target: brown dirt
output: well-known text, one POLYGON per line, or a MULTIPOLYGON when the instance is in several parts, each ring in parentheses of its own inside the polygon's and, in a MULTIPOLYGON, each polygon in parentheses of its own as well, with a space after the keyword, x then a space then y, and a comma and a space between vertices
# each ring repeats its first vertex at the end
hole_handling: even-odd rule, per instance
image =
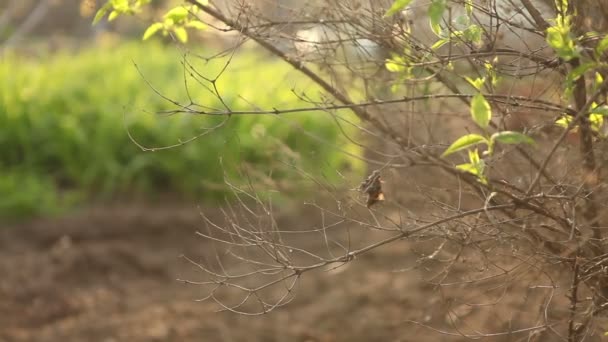
MULTIPOLYGON (((298 288, 297 298, 291 303, 264 316, 244 316, 226 312, 216 313, 218 307, 211 302, 196 302, 204 294, 200 287, 185 284, 175 279, 201 279, 201 272, 179 256, 185 254, 196 259, 212 253, 208 243, 194 233, 203 226, 196 206, 174 206, 170 208, 126 206, 96 208, 74 216, 0 227, 0 341, 323 341, 457 341, 463 338, 445 336, 406 321, 411 320, 446 327, 446 304, 451 300, 421 280, 419 271, 393 272, 396 265, 412 264, 414 259, 407 244, 402 243, 362 257, 347 267, 307 274, 298 288)), ((462 306, 453 308, 453 312, 461 316, 474 315, 482 325, 496 327, 496 317, 476 313, 476 309, 462 306)), ((295 221, 309 216, 292 214, 282 219, 295 221)))

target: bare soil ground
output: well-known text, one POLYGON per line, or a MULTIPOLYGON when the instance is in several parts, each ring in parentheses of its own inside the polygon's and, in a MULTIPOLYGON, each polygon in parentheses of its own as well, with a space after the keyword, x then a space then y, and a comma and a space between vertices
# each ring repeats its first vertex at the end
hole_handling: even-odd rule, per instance
MULTIPOLYGON (((450 319, 446 315, 446 305, 452 301, 422 280, 419 271, 394 272, 396 265, 416 262, 405 242, 362 257, 347 267, 307 274, 299 285, 296 299, 288 305, 263 316, 244 316, 226 312, 216 313, 218 306, 211 302, 199 302, 195 300, 205 295, 200 287, 184 284, 176 279, 199 279, 202 273, 179 256, 184 254, 195 259, 210 253, 207 242, 194 234, 203 224, 196 206, 171 207, 129 206, 100 207, 67 217, 3 226, 0 230, 0 341, 276 341, 457 341, 465 338, 439 334, 427 328, 408 322, 412 320, 441 327, 449 327, 450 319)), ((478 313, 475 308, 451 307, 457 315, 472 317, 490 330, 504 327, 497 316, 478 313)), ((280 219, 286 221, 311 219, 306 213, 292 214, 280 219)), ((518 340, 511 336, 499 340, 518 340)), ((507 322, 517 317, 506 317, 507 322)))

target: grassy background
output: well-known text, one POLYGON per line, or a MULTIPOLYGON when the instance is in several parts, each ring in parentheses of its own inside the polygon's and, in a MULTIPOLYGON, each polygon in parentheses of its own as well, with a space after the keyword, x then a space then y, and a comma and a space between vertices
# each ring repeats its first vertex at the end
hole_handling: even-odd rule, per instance
MULTIPOLYGON (((213 201, 227 195, 223 177, 237 177, 245 169, 255 182, 295 185, 299 176, 288 163, 334 183, 342 176, 337 172, 360 171, 363 165, 337 150, 334 145, 356 155, 361 153, 360 149, 345 139, 332 118, 323 112, 292 114, 286 116, 264 115, 233 116, 220 128, 190 143, 176 148, 145 153, 130 140, 127 131, 140 143, 148 147, 160 147, 172 145, 201 133, 205 128, 217 125, 224 117, 181 115, 161 117, 155 111, 176 108, 149 88, 147 81, 169 98, 187 103, 180 50, 153 43, 128 43, 93 47, 74 53, 63 52, 33 57, 14 54, 5 55, 0 70, 0 173, 0 217, 13 218, 53 214, 87 201, 125 196, 153 197, 162 194, 213 201)), ((293 87, 314 99, 321 96, 319 91, 286 65, 250 49, 244 49, 232 61, 228 70, 216 83, 226 102, 233 110, 253 108, 291 108, 310 105, 298 99, 292 92, 293 87)), ((221 103, 206 88, 189 79, 189 92, 196 102, 214 108, 222 108, 221 103)), ((201 74, 214 79, 226 60, 210 62, 192 56, 190 60, 201 74)))

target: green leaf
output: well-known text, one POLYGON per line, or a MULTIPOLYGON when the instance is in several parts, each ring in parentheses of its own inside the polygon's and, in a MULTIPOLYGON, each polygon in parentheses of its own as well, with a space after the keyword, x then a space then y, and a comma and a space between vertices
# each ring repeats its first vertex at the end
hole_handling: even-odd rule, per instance
POLYGON ((96 24, 108 13, 112 6, 110 2, 108 2, 98 10, 95 16, 92 24, 94 25, 96 24))
POLYGON ((482 39, 482 35, 483 31, 481 27, 477 25, 473 24, 468 27, 468 28, 464 30, 464 36, 465 40, 469 41, 476 44, 481 43, 482 39))
POLYGON ((127 0, 111 0, 112 5, 115 10, 122 11, 126 11, 129 7, 129 1, 127 0))
POLYGON ((592 114, 589 116, 589 120, 591 124, 591 130, 595 132, 599 132, 603 126, 604 118, 602 114, 592 114))
POLYGON ((572 117, 568 115, 564 114, 564 115, 554 123, 558 126, 559 126, 563 128, 568 128, 572 121, 572 117))
POLYGON ((163 28, 163 24, 161 23, 154 23, 148 27, 144 33, 142 40, 146 40, 148 39, 155 34, 161 29, 163 28))
POLYGON ((471 106, 471 111, 472 117, 475 123, 482 128, 485 129, 487 128, 492 116, 490 104, 488 102, 482 94, 478 93, 472 98, 470 106, 471 106))
POLYGON ((604 105, 600 106, 598 106, 593 108, 590 113, 591 114, 598 114, 604 116, 608 116, 608 106, 604 105))
POLYGON ((449 42, 449 39, 445 38, 441 38, 435 42, 431 47, 432 50, 436 50, 443 46, 444 45, 449 42))
POLYGON ((454 22, 458 28, 465 28, 469 26, 470 24, 470 17, 467 15, 460 15, 453 20, 454 22))
POLYGON ((198 0, 196 1, 202 5, 207 6, 209 4, 208 1, 209 0, 198 0))
POLYGON ((596 63, 590 62, 588 62, 580 65, 571 71, 569 76, 573 79, 573 81, 577 80, 579 78, 584 74, 597 66, 596 63))
POLYGON ((495 57, 493 62, 492 63, 488 62, 484 62, 484 66, 486 70, 486 74, 489 79, 490 79, 490 83, 495 86, 497 85, 500 78, 497 73, 496 69, 493 63, 497 63, 497 57, 495 57))
POLYGON ((605 50, 608 49, 608 35, 606 35, 598 44, 596 47, 595 52, 597 56, 598 56, 604 53, 605 50))
POLYGON ((554 0, 555 5, 559 12, 564 12, 568 9, 569 5, 569 0, 554 0))
POLYGON ((603 84, 604 80, 603 76, 598 72, 595 72, 594 82, 592 86, 592 92, 596 92, 602 84, 603 84))
POLYGON ((412 0, 395 0, 392 5, 387 11, 384 15, 384 17, 389 17, 399 12, 409 5, 410 1, 412 0))
POLYGON ((472 0, 465 0, 465 9, 468 16, 471 16, 473 13, 473 4, 472 0))
POLYGON ((189 22, 184 25, 189 28, 193 28, 199 30, 203 30, 207 29, 207 25, 200 21, 196 20, 193 20, 189 22))
POLYGON ((186 19, 189 13, 188 9, 182 6, 178 6, 170 10, 164 15, 164 19, 173 21, 173 23, 178 23, 186 19))
POLYGON ((185 28, 183 27, 175 27, 172 29, 175 35, 179 42, 184 43, 186 43, 188 40, 188 34, 185 28))
POLYGON ((483 85, 485 82, 485 77, 481 77, 479 78, 473 79, 467 76, 465 76, 465 80, 471 84, 476 90, 480 90, 483 85))
POLYGON ((393 61, 388 61, 385 63, 386 69, 390 72, 397 72, 402 71, 404 70, 404 66, 398 64, 393 61))
POLYGON ((579 53, 576 48, 575 43, 571 36, 571 28, 570 17, 558 15, 555 21, 555 25, 548 28, 546 38, 547 43, 552 47, 559 57, 566 61, 568 61, 579 56, 579 53))
POLYGON ((456 168, 462 171, 463 171, 476 175, 478 175, 478 170, 476 166, 470 163, 465 163, 467 164, 462 164, 456 165, 456 168))
POLYGON ((483 184, 486 185, 488 185, 488 179, 483 175, 479 175, 478 177, 478 181, 483 184))
POLYGON ((428 9, 428 14, 430 21, 431 28, 436 35, 440 36, 442 30, 441 27, 442 17, 446 7, 445 0, 432 0, 432 1, 428 9))
POLYGON ((476 165, 476 166, 480 164, 480 160, 479 153, 477 149, 473 150, 469 150, 468 153, 469 159, 471 164, 476 165))
POLYGON ((532 138, 524 134, 518 132, 512 131, 504 131, 495 133, 491 136, 491 140, 494 140, 501 143, 508 144, 515 144, 526 143, 532 145, 535 143, 532 138))
POLYGON ((114 10, 115 11, 112 11, 108 17, 108 21, 112 21, 118 17, 120 13, 118 11, 114 10))
POLYGON ((488 141, 485 137, 478 134, 469 134, 459 138, 450 145, 442 155, 444 157, 461 150, 476 145, 480 143, 488 143, 488 141))
POLYGON ((591 111, 589 117, 589 123, 590 121, 592 131, 596 132, 600 132, 601 129, 604 123, 604 116, 607 111, 608 113, 608 111, 605 105, 603 106, 598 106, 597 103, 593 102, 591 106, 591 111))
POLYGON ((469 150, 469 155, 470 163, 456 165, 457 169, 470 173, 476 176, 479 182, 483 184, 487 184, 487 179, 484 174, 485 168, 485 164, 484 160, 480 159, 478 150, 476 149, 473 151, 469 150))
POLYGON ((405 59, 401 57, 393 54, 392 58, 386 60, 385 65, 386 69, 390 72, 401 72, 406 70, 406 65, 405 59))
POLYGON ((574 88, 574 82, 587 72, 591 70, 597 66, 597 64, 592 62, 588 62, 580 65, 571 71, 566 75, 566 79, 564 83, 564 87, 565 89, 564 93, 569 97, 572 93, 574 88))

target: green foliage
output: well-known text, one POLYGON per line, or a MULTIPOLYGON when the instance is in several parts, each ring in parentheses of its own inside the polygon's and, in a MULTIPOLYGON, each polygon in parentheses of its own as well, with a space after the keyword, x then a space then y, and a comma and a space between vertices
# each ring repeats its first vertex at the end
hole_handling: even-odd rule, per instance
POLYGON ((479 78, 473 79, 467 76, 465 76, 465 78, 469 84, 470 84, 478 91, 480 91, 485 82, 485 78, 481 77, 479 78))
POLYGON ((512 131, 502 131, 494 133, 491 137, 491 141, 494 142, 494 141, 505 144, 517 144, 524 143, 532 145, 535 144, 534 140, 530 137, 524 134, 518 132, 512 131))
POLYGON ((489 144, 489 141, 485 137, 478 134, 469 134, 459 138, 451 144, 449 148, 442 154, 442 158, 443 157, 447 156, 453 153, 473 146, 478 144, 483 143, 489 144))
POLYGON ((572 38, 571 31, 571 18, 568 16, 564 16, 558 15, 554 21, 554 25, 548 28, 546 38, 547 42, 554 50, 559 57, 566 61, 568 61, 579 56, 574 39, 572 38))
MULTIPOLYGON (((482 129, 483 134, 467 134, 457 139, 442 153, 441 157, 446 157, 459 151, 468 150, 469 162, 454 166, 459 170, 475 175, 481 183, 487 184, 484 160, 480 158, 478 150, 471 150, 475 145, 484 144, 487 148, 483 153, 484 157, 492 157, 496 143, 509 144, 534 144, 534 140, 522 133, 510 131, 496 132, 490 135, 488 131, 492 116, 492 107, 481 91, 487 82, 492 86, 496 86, 500 80, 495 65, 498 61, 497 56, 493 60, 484 62, 483 67, 484 74, 474 79, 464 75, 464 79, 477 91, 470 100, 470 111, 472 119, 478 127, 482 129)), ((482 42, 483 29, 471 22, 474 10, 473 2, 469 0, 464 1, 465 13, 453 19, 450 25, 450 30, 442 30, 443 18, 446 7, 446 0, 431 0, 428 9, 428 16, 432 30, 439 38, 431 47, 432 51, 438 49, 444 45, 453 41, 457 44, 467 43, 478 44, 482 42)), ((399 75, 396 85, 402 82, 411 78, 413 67, 416 63, 410 61, 411 54, 406 47, 402 55, 393 55, 385 61, 385 66, 388 71, 399 75)), ((572 50, 569 54, 574 56, 576 51, 572 42, 566 41, 570 36, 569 27, 570 23, 568 18, 562 20, 558 20, 554 30, 559 36, 553 38, 555 48, 559 46, 564 56, 568 54, 567 50, 570 46, 572 50)), ((400 10, 410 3, 395 1, 387 14, 388 15, 400 10)), ((446 65, 448 69, 452 67, 451 62, 446 65)), ((421 60, 427 59, 428 54, 421 60)), ((396 91, 396 86, 391 88, 396 91)), ((600 123, 596 118, 595 122, 600 123)))
MULTIPOLYGON (((468 134, 459 138, 450 145, 441 156, 445 157, 461 150, 468 149, 469 163, 456 165, 456 169, 475 175, 478 181, 484 184, 488 184, 485 172, 485 164, 484 160, 480 158, 478 150, 471 150, 470 148, 479 144, 485 144, 487 148, 483 155, 489 157, 493 155, 496 142, 504 144, 519 144, 524 143, 533 145, 535 143, 533 139, 521 133, 512 131, 502 131, 489 135, 487 130, 492 117, 492 113, 490 105, 481 92, 473 96, 470 105, 471 113, 473 121, 484 131, 485 135, 475 134, 468 134)), ((478 90, 483 86, 486 78, 480 78, 474 79, 467 78, 465 79, 478 90)))
POLYGON ((603 116, 605 115, 595 113, 589 115, 589 119, 591 126, 592 131, 599 133, 601 128, 603 125, 604 121, 603 116))
POLYGON ((164 29, 164 27, 163 23, 158 22, 150 25, 146 30, 143 35, 142 40, 146 40, 148 39, 157 33, 159 30, 164 29))
POLYGON ((188 40, 188 32, 185 28, 193 28, 199 30, 203 30, 207 28, 205 24, 198 20, 196 15, 199 11, 199 8, 195 6, 179 6, 169 10, 163 17, 163 21, 151 24, 145 32, 142 38, 145 40, 154 35, 156 32, 161 31, 164 36, 166 36, 171 33, 182 43, 186 43, 188 40))
POLYGON ((4 169, 0 178, 0 193, 4 194, 0 198, 0 215, 5 219, 18 219, 27 216, 32 216, 53 215, 63 210, 69 205, 74 203, 78 198, 77 193, 71 192, 60 192, 57 186, 50 176, 42 174, 36 174, 26 170, 20 170, 16 168, 11 170, 4 169))
POLYGON ((570 116, 565 114, 555 122, 556 125, 561 127, 563 128, 567 128, 571 125, 572 121, 573 118, 570 116))
POLYGON ((586 73, 596 68, 596 63, 591 62, 587 62, 580 65, 572 70, 566 75, 565 86, 565 91, 564 93, 567 98, 571 97, 574 87, 575 82, 586 73))
POLYGON ((120 15, 128 14, 129 15, 133 15, 139 13, 144 5, 148 4, 152 0, 108 0, 98 11, 94 17, 93 24, 97 23, 107 15, 109 21, 113 21, 115 19, 120 15))
MULTIPOLYGON (((320 112, 283 115, 265 115, 231 116, 224 125, 194 141, 173 149, 144 152, 129 139, 127 130, 138 143, 148 147, 160 147, 173 145, 205 132, 205 128, 216 126, 228 118, 223 116, 174 115, 161 117, 153 112, 175 109, 174 105, 164 100, 147 86, 147 81, 169 98, 188 104, 179 53, 151 43, 144 46, 133 45, 90 49, 75 55, 65 53, 38 60, 27 59, 16 55, 6 55, 0 73, 0 143, 4 152, 0 155, 1 191, 0 217, 14 212, 21 215, 50 213, 74 201, 65 201, 66 193, 83 199, 108 198, 122 194, 147 196, 168 192, 209 200, 222 198, 227 194, 223 182, 225 176, 235 177, 239 169, 247 169, 254 181, 290 183, 289 178, 297 175, 288 164, 293 164, 307 172, 324 177, 330 182, 341 179, 335 170, 361 170, 361 165, 337 150, 334 146, 358 156, 361 149, 345 139, 331 117, 320 112), (146 80, 138 73, 131 61, 136 62, 146 80)), ((217 82, 217 88, 227 96, 222 100, 234 110, 251 109, 250 101, 262 108, 289 108, 310 106, 296 98, 290 90, 282 85, 287 77, 299 87, 308 87, 309 81, 293 77, 287 64, 261 57, 246 49, 231 62, 231 68, 239 72, 226 72, 217 82)), ((190 80, 190 93, 195 101, 212 108, 222 108, 222 103, 205 88, 190 80)), ((213 79, 220 71, 224 61, 210 63, 200 62, 198 71, 213 79)), ((306 89, 312 98, 321 92, 313 86, 306 89)))
MULTIPOLYGON (((602 133, 602 128, 604 124, 604 116, 608 116, 608 106, 604 105, 600 106, 594 102, 591 106, 588 118, 590 125, 591 130, 597 134, 601 138, 606 138, 606 135, 602 133)), ((573 124, 573 117, 564 113, 555 123, 556 125, 565 129, 571 129, 575 131, 579 128, 577 124, 573 124)))
POLYGON ((483 129, 487 129, 492 115, 491 108, 488 102, 482 94, 478 93, 479 94, 474 95, 471 101, 471 113, 473 120, 477 125, 483 129))
MULTIPOLYGON (((146 40, 160 32, 165 36, 171 34, 180 42, 185 44, 188 40, 188 32, 185 28, 190 28, 198 30, 203 30, 208 27, 198 19, 197 15, 200 11, 199 7, 194 5, 186 6, 180 5, 168 10, 164 16, 162 21, 151 24, 146 30, 143 35, 143 40, 146 40)), ((93 24, 97 23, 109 12, 108 19, 110 22, 120 15, 125 14, 135 14, 139 12, 144 5, 150 2, 150 0, 139 0, 135 1, 121 0, 109 0, 98 11, 94 19, 93 24)), ((207 0, 199 0, 198 2, 203 5, 208 5, 207 0)))
POLYGON ((595 49, 595 54, 597 60, 608 48, 608 35, 606 35, 598 44, 595 49))
POLYGON ((473 1, 471 0, 465 0, 465 9, 467 16, 469 16, 470 17, 473 13, 473 9, 474 9, 473 5, 473 1))
POLYGON ((395 0, 391 7, 389 9, 385 14, 384 16, 387 17, 391 16, 401 11, 406 7, 408 6, 411 1, 412 0, 395 0))
POLYGON ((428 14, 430 22, 431 28, 436 35, 440 36, 442 31, 441 24, 444 12, 446 8, 446 0, 432 0, 429 6, 428 10, 428 14))
POLYGON ((479 182, 483 184, 487 184, 487 179, 485 175, 485 164, 484 160, 480 158, 479 153, 477 149, 473 150, 469 150, 468 153, 469 159, 469 163, 467 163, 456 165, 457 169, 465 172, 470 173, 476 176, 479 182))
POLYGON ((385 60, 385 66, 388 71, 394 73, 400 73, 400 79, 406 79, 410 77, 412 73, 413 67, 410 66, 408 61, 406 57, 393 54, 390 59, 385 60))
POLYGON ((431 2, 428 12, 432 29, 439 38, 431 47, 432 50, 436 50, 448 43, 456 45, 460 45, 468 43, 474 45, 481 46, 482 42, 483 29, 478 25, 473 23, 471 19, 473 14, 473 6, 470 0, 465 2, 465 13, 454 18, 450 24, 450 30, 442 30, 441 25, 446 7, 445 1, 436 0, 431 2))

